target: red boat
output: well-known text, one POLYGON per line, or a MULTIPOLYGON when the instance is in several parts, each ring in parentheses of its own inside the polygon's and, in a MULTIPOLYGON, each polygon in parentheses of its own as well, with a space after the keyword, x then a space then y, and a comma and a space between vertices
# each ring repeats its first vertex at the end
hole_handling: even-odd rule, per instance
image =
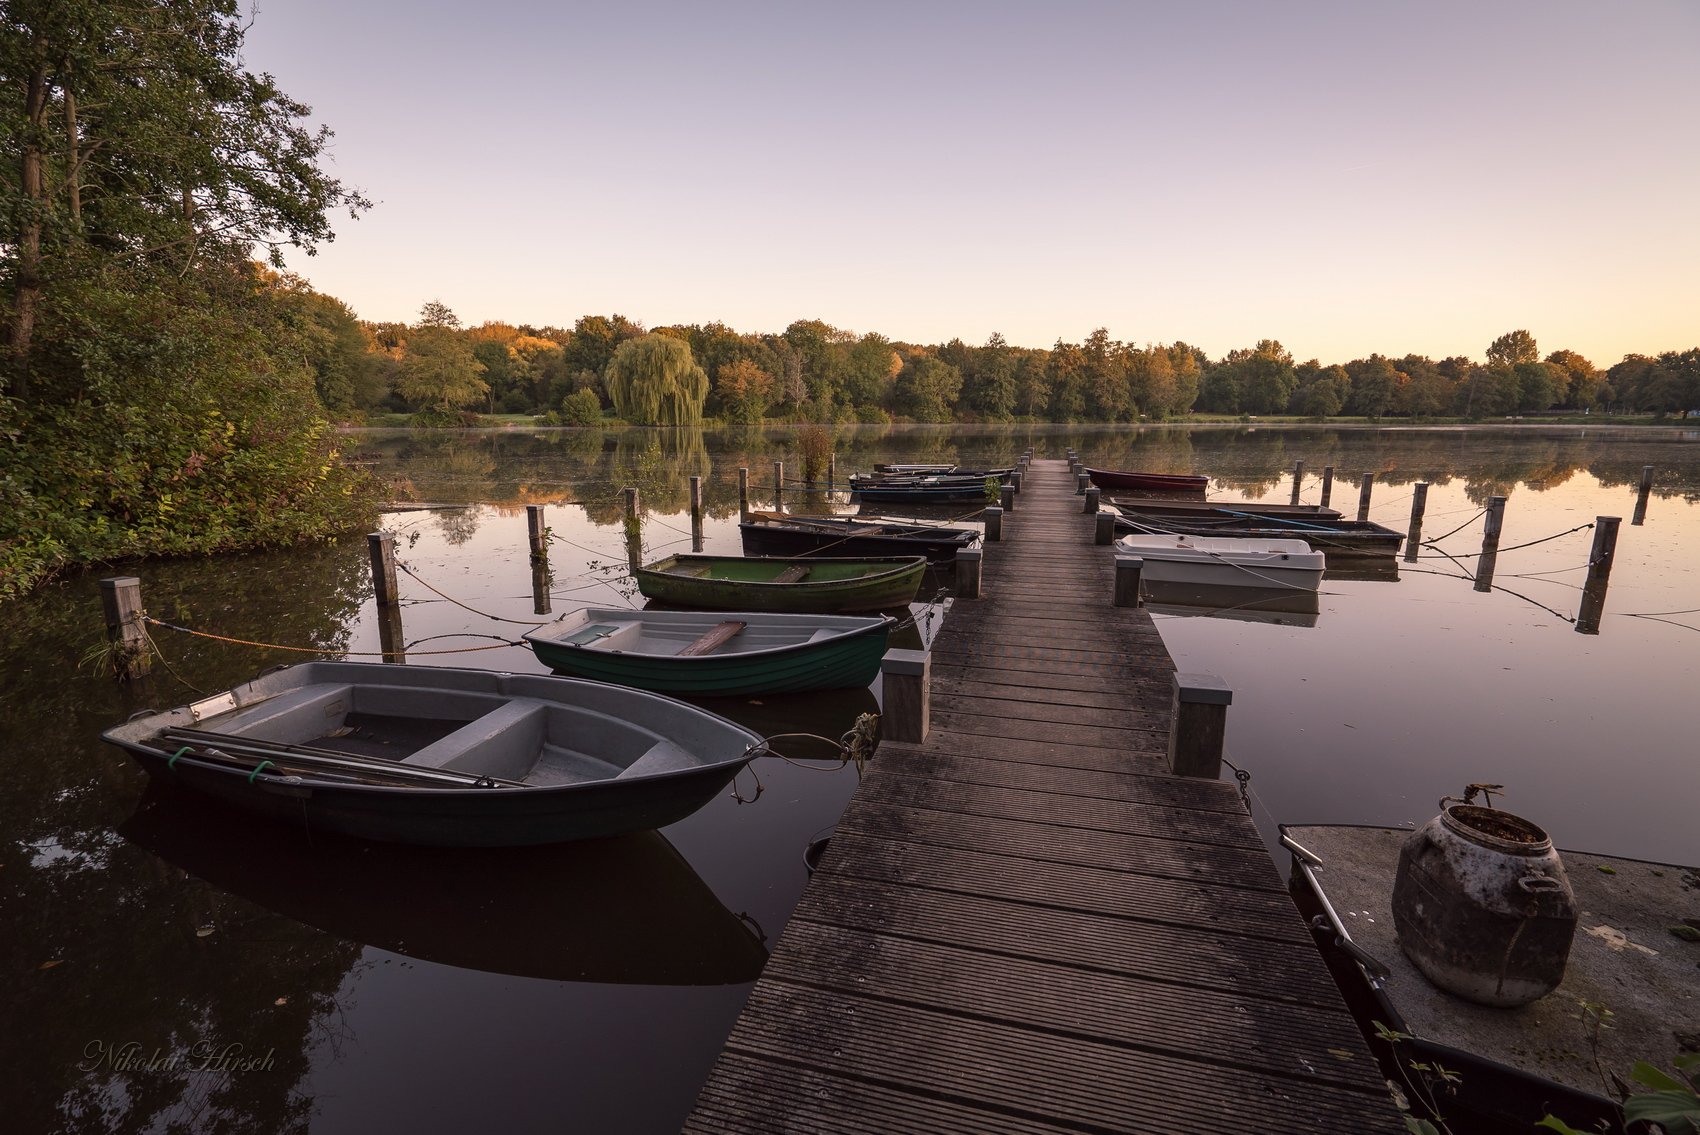
POLYGON ((1180 475, 1092 469, 1088 468, 1086 472, 1093 483, 1103 490, 1153 492, 1175 495, 1203 497, 1208 485, 1208 477, 1196 475, 1180 475))

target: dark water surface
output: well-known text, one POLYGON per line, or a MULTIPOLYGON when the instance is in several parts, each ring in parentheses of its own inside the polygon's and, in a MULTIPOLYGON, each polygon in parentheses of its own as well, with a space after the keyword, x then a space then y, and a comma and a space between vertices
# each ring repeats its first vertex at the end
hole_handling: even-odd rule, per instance
MULTIPOLYGON (((97 733, 140 707, 175 705, 308 655, 154 629, 166 665, 135 689, 94 676, 80 661, 103 637, 94 575, 0 609, 0 951, 6 1016, 0 1034, 0 1126, 9 1131, 443 1131, 656 1132, 676 1130, 806 879, 803 849, 831 826, 856 786, 856 771, 829 761, 759 761, 759 799, 723 798, 664 832, 564 847, 465 853, 368 845, 222 814, 157 790, 97 733)), ((1371 517, 1404 531, 1413 481, 1431 481, 1425 536, 1445 538, 1391 578, 1327 578, 1316 616, 1252 622, 1229 613, 1156 616, 1181 669, 1215 672, 1233 687, 1228 756, 1250 772, 1266 836, 1273 822, 1419 823, 1472 780, 1506 784, 1505 804, 1549 828, 1559 845, 1670 862, 1700 859, 1694 699, 1700 688, 1700 432, 1671 429, 1037 429, 860 427, 837 437, 839 476, 883 460, 1005 463, 1029 443, 1047 457, 1074 445, 1091 465, 1212 474, 1214 496, 1289 500, 1293 462, 1307 462, 1303 496, 1314 503, 1321 466, 1335 466, 1334 506, 1355 512, 1359 474, 1377 473, 1371 517), (1564 532, 1604 514, 1624 516, 1609 599, 1598 636, 1573 629, 1592 532, 1564 532), (1509 498, 1492 591, 1473 588, 1483 504, 1496 492, 1509 498), (1642 465, 1659 471, 1645 526, 1628 524, 1642 465)), ((584 605, 632 606, 620 488, 637 484, 651 513, 641 536, 644 560, 690 548, 686 478, 706 478, 706 550, 738 552, 736 467, 748 465, 758 508, 771 496, 773 459, 800 475, 796 437, 776 430, 355 434, 350 443, 419 500, 474 507, 394 513, 410 663, 542 672, 529 652, 506 644, 530 625, 584 605), (535 579, 526 555, 525 503, 549 503, 552 576, 535 579)), ((238 640, 321 650, 380 650, 363 540, 264 556, 130 565, 153 617, 238 640)), ((767 734, 794 730, 836 736, 876 702, 872 691, 705 703, 767 734)), ((831 506, 796 489, 791 508, 831 506)))

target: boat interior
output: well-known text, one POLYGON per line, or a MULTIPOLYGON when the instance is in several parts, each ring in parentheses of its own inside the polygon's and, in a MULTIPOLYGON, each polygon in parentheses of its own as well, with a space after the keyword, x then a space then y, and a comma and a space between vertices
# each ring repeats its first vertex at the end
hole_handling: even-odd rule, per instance
POLYGON ((436 688, 339 683, 314 683, 284 691, 255 704, 207 719, 199 728, 242 739, 392 760, 407 767, 449 770, 543 787, 638 777, 696 767, 708 762, 655 733, 607 713, 535 698, 436 688))
POLYGON ((774 649, 829 639, 844 633, 844 626, 825 628, 808 622, 771 624, 733 619, 711 621, 704 619, 671 623, 649 620, 600 617, 577 627, 562 629, 559 633, 533 632, 533 637, 547 637, 560 644, 580 646, 592 650, 669 657, 710 654, 727 655, 774 649))

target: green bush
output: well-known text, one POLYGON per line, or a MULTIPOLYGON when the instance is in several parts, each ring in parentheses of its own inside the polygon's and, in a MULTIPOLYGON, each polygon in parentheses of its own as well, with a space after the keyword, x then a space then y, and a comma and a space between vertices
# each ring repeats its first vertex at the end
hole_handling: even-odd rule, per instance
POLYGON ((562 401, 560 411, 560 420, 571 426, 590 426, 600 424, 603 416, 600 400, 593 390, 580 390, 566 396, 562 401))

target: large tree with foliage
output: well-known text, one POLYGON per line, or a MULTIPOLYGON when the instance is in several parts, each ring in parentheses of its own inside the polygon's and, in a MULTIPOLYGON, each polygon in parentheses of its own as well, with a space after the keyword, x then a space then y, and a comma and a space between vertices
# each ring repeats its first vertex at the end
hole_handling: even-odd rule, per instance
MULTIPOLYGON (((327 214, 336 207, 364 208, 364 199, 318 168, 329 132, 304 125, 307 108, 285 96, 270 77, 244 71, 239 53, 248 21, 233 0, 143 0, 122 4, 77 0, 11 0, 0 24, 0 304, 5 324, 0 375, 0 512, 0 578, 13 587, 62 563, 162 551, 193 552, 298 539, 353 522, 313 386, 343 382, 314 366, 327 347, 296 296, 253 268, 256 249, 278 264, 284 246, 312 247, 331 236, 327 214)), ((332 314, 326 322, 332 340, 348 331, 332 314)))
POLYGON ((708 389, 708 377, 694 360, 688 343, 679 337, 651 334, 621 343, 608 364, 605 379, 616 413, 630 423, 642 425, 699 425, 708 389))

